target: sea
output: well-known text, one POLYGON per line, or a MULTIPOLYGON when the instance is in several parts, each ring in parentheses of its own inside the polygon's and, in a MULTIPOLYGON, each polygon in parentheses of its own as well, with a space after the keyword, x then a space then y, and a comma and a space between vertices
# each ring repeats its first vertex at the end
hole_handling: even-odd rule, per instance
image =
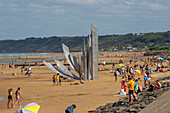
MULTIPOLYGON (((56 55, 63 55, 63 53, 0 53, 0 59, 11 58, 16 58, 20 57, 20 58, 24 57, 35 56, 41 56, 56 55)), ((3 64, 16 63, 23 63, 27 62, 28 60, 20 60, 16 61, 12 60, 13 61, 9 60, 11 61, 6 60, 8 61, 0 61, 0 64, 5 63, 3 64)), ((57 58, 49 59, 43 59, 43 60, 48 61, 55 59, 60 60, 62 60, 66 58, 64 57, 55 57, 57 58)), ((28 61, 30 62, 38 62, 42 61, 42 59, 33 59, 28 61)))

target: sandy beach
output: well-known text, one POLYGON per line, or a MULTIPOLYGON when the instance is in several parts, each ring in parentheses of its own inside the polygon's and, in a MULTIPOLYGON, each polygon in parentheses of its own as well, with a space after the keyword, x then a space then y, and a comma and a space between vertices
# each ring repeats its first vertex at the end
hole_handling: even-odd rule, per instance
MULTIPOLYGON (((120 75, 117 80, 119 81, 115 82, 114 74, 107 70, 103 71, 99 71, 99 80, 87 81, 82 85, 70 85, 70 83, 77 83, 80 81, 67 82, 63 81, 61 86, 52 86, 52 76, 55 74, 45 66, 32 66, 32 72, 36 74, 30 77, 21 74, 20 69, 21 67, 9 69, 10 68, 2 69, 0 65, 0 97, 4 97, 4 100, 0 100, 0 113, 13 113, 19 109, 18 105, 14 108, 7 109, 8 89, 12 87, 14 89, 13 93, 13 97, 15 101, 15 92, 18 87, 21 87, 21 94, 25 97, 21 99, 22 105, 25 105, 29 103, 34 102, 39 103, 40 107, 39 113, 64 113, 65 109, 72 104, 76 104, 75 113, 86 113, 90 110, 93 110, 102 105, 104 105, 107 103, 112 103, 125 96, 115 96, 120 91, 121 77, 120 75), (12 76, 12 73, 16 73, 18 76, 12 76)), ((104 59, 106 63, 111 62, 118 62, 120 58, 123 60, 124 64, 128 64, 131 57, 123 57, 115 56, 115 53, 103 53, 103 55, 99 55, 99 62, 104 59)), ((152 81, 156 80, 157 78, 170 75, 170 72, 166 72, 164 73, 155 73, 151 74, 152 78, 152 81)), ((135 53, 131 53, 121 52, 117 54, 132 56, 141 56, 139 59, 147 59, 147 57, 143 57, 142 52, 135 53)), ((140 84, 143 85, 143 76, 135 73, 136 78, 141 78, 140 84)), ((106 68, 112 68, 112 65, 106 65, 104 68, 101 64, 99 66, 102 70, 106 68)), ((138 60, 139 65, 143 63, 138 60)), ((71 72, 75 73, 72 68, 71 72)), ((50 58, 53 56, 47 56, 50 58)), ((155 67, 152 68, 155 69, 155 67)))

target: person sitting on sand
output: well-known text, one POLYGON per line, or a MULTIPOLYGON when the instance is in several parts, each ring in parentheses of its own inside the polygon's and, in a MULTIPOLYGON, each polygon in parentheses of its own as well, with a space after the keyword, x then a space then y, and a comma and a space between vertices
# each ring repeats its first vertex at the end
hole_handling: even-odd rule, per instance
POLYGON ((146 87, 145 92, 149 91, 150 92, 154 91, 154 87, 152 83, 150 82, 148 87, 146 87))
POLYGON ((140 85, 140 81, 141 81, 139 77, 138 79, 138 93, 143 91, 142 85, 140 85))
POLYGON ((56 78, 54 74, 52 78, 53 82, 53 86, 57 85, 56 84, 56 78))
POLYGON ((8 89, 8 99, 7 108, 9 108, 9 104, 11 100, 11 107, 15 106, 14 105, 14 101, 12 97, 13 88, 9 88, 11 89, 8 89))
POLYGON ((20 88, 19 86, 15 94, 16 96, 16 101, 14 107, 15 107, 17 103, 18 103, 18 104, 21 109, 21 106, 20 95, 23 99, 23 97, 20 92, 20 88))
POLYGON ((65 111, 65 113, 73 113, 73 112, 76 107, 76 105, 74 104, 68 107, 67 108, 65 111))
POLYGON ((127 87, 125 80, 122 80, 121 88, 120 93, 120 95, 127 95, 126 92, 128 88, 127 87))
POLYGON ((138 92, 138 88, 139 90, 138 83, 138 79, 136 79, 135 82, 134 88, 136 95, 138 92))
POLYGON ((160 89, 161 87, 161 82, 160 84, 159 80, 157 80, 155 86, 154 84, 154 89, 160 89))

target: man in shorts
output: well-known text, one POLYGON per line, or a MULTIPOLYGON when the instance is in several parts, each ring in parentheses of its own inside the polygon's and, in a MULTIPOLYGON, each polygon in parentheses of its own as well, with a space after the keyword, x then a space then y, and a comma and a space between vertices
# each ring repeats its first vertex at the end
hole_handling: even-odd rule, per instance
POLYGON ((130 77, 130 81, 128 82, 129 90, 129 102, 132 103, 134 99, 133 96, 134 92, 134 88, 135 82, 134 82, 132 77, 130 77))

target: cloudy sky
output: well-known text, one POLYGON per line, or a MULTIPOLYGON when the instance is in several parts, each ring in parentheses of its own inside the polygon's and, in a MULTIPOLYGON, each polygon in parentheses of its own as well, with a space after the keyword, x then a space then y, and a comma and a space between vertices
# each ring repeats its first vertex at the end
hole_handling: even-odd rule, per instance
POLYGON ((82 36, 82 35, 86 36, 90 34, 90 24, 94 24, 97 26, 99 35, 112 34, 140 33, 149 32, 167 31, 170 30, 170 0, 0 0, 0 40, 9 39, 22 39, 30 37, 39 37, 62 36, 82 36))

